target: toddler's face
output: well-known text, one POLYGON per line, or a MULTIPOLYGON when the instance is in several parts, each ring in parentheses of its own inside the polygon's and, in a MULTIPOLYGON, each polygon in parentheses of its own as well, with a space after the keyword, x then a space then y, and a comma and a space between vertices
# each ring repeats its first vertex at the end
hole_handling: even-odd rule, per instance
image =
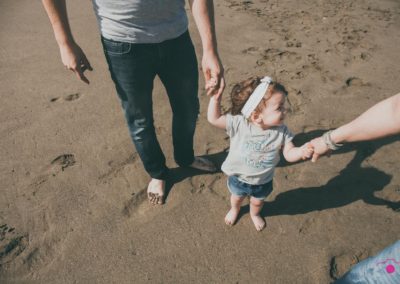
POLYGON ((260 115, 262 119, 262 122, 263 126, 267 127, 278 126, 282 124, 284 120, 285 114, 285 95, 279 92, 274 92, 269 100, 266 102, 266 106, 265 107, 262 111, 260 115))

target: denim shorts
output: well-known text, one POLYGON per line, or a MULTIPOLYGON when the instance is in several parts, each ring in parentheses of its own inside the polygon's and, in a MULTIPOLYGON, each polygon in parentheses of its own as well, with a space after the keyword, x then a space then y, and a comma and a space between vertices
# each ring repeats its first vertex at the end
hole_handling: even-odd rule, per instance
POLYGON ((239 180, 237 176, 229 176, 227 181, 227 185, 230 192, 235 195, 238 196, 242 197, 249 196, 262 200, 264 199, 272 192, 273 188, 272 183, 272 179, 270 182, 263 184, 258 185, 254 185, 243 182, 239 180))

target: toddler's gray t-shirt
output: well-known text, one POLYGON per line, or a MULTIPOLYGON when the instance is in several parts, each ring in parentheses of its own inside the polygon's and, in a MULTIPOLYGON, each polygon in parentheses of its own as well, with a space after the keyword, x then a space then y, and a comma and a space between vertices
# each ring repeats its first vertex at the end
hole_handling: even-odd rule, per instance
POLYGON ((92 0, 94 9, 102 36, 108 39, 122 42, 139 43, 158 43, 178 37, 188 29, 188 21, 185 9, 185 0, 92 0))
POLYGON ((274 174, 274 170, 280 159, 280 151, 283 145, 291 141, 294 137, 285 124, 265 130, 249 122, 241 115, 237 115, 233 116, 229 114, 226 117, 226 129, 230 139, 230 148, 229 153, 222 166, 222 171, 229 176, 235 175, 244 182, 251 184, 263 184, 272 180, 274 174))

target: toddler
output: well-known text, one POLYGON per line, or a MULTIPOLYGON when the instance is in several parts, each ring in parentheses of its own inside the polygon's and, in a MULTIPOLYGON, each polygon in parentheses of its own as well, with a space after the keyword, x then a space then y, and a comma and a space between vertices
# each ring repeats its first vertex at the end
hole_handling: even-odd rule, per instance
POLYGON ((230 138, 230 148, 229 153, 222 166, 222 171, 228 175, 227 185, 231 195, 230 201, 231 207, 225 218, 225 223, 232 226, 237 219, 242 201, 248 196, 250 197, 250 215, 257 231, 261 231, 266 225, 264 220, 260 215, 265 199, 272 191, 272 182, 274 170, 280 159, 280 151, 283 150, 283 155, 288 162, 294 162, 312 157, 313 149, 308 143, 296 148, 292 142, 293 135, 283 122, 285 114, 285 99, 287 92, 283 86, 272 81, 271 77, 252 77, 234 86, 231 93, 232 108, 230 114, 222 115, 220 108, 221 96, 212 96, 209 103, 207 116, 210 123, 219 128, 225 129, 230 138))

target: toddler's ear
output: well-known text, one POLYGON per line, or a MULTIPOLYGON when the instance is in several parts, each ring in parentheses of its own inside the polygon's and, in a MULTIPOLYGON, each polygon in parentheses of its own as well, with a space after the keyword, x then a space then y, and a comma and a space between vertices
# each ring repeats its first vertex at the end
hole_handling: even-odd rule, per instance
POLYGON ((262 122, 262 118, 261 115, 260 115, 256 112, 254 110, 250 116, 251 120, 252 121, 256 123, 260 123, 262 122))

